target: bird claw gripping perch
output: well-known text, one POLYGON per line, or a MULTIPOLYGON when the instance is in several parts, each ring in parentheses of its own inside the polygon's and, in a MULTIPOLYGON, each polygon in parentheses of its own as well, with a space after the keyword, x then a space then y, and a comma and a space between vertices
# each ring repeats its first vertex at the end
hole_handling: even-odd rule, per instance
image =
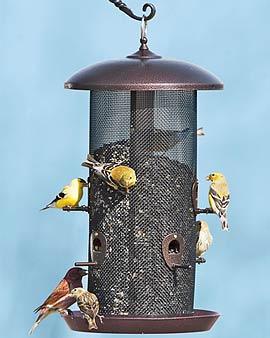
POLYGON ((103 324, 103 320, 104 316, 102 315, 97 315, 97 317, 98 317, 101 324, 103 324))

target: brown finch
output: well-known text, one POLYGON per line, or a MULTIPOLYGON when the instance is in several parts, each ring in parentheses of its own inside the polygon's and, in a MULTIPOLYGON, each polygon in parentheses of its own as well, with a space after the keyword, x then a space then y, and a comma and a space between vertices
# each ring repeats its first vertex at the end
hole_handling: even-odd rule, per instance
POLYGON ((95 294, 91 293, 87 291, 82 288, 76 288, 71 291, 71 295, 76 298, 78 307, 84 315, 84 317, 88 322, 90 332, 92 329, 96 329, 98 328, 95 320, 97 316, 99 317, 101 322, 102 322, 102 316, 98 316, 99 308, 99 303, 98 299, 95 294))
POLYGON ((53 291, 49 296, 44 302, 44 303, 34 310, 35 313, 40 312, 34 324, 28 333, 31 335, 43 319, 44 319, 50 314, 56 312, 63 312, 69 308, 73 304, 76 302, 76 298, 70 295, 71 290, 77 287, 82 287, 82 277, 87 275, 87 271, 81 268, 70 268, 64 277, 53 291))

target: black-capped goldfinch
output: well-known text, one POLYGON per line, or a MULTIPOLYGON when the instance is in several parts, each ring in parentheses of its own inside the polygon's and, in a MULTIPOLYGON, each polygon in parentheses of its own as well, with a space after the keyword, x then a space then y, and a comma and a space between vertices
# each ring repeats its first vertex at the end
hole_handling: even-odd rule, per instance
POLYGON ((214 173, 209 174, 206 179, 212 182, 210 186, 209 193, 209 202, 210 206, 214 212, 215 213, 219 216, 222 225, 222 229, 228 231, 229 227, 227 219, 227 210, 230 200, 230 195, 227 182, 225 177, 222 173, 216 172, 212 172, 214 173))
POLYGON ((61 192, 57 195, 53 201, 47 205, 42 209, 40 210, 45 210, 49 208, 57 208, 61 209, 65 207, 73 207, 78 206, 79 203, 82 198, 83 194, 83 187, 87 186, 87 182, 83 179, 81 178, 77 178, 72 180, 70 184, 64 187, 61 192))
POLYGON ((71 296, 73 296, 76 300, 79 308, 83 314, 85 319, 87 320, 88 324, 89 331, 93 330, 98 328, 96 323, 96 319, 97 315, 102 323, 102 316, 98 315, 99 309, 99 303, 98 299, 95 294, 89 292, 80 287, 76 288, 71 291, 71 296))
POLYGON ((204 263, 205 261, 206 260, 202 257, 203 255, 208 249, 211 245, 213 240, 213 238, 210 232, 208 225, 205 221, 198 221, 197 224, 197 235, 196 250, 196 254, 197 262, 200 263, 204 263))
POLYGON ((86 161, 82 163, 82 167, 83 166, 93 169, 94 173, 104 181, 110 186, 114 188, 115 190, 122 189, 129 193, 129 189, 133 187, 136 183, 136 175, 135 171, 131 168, 127 166, 120 163, 101 163, 97 161, 89 154, 86 161))

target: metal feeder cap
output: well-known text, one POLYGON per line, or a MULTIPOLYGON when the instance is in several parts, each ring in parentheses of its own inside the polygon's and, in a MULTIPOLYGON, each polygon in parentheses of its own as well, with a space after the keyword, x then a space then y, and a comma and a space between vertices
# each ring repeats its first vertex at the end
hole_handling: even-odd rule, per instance
POLYGON ((99 63, 85 68, 74 74, 70 79, 65 82, 65 88, 81 90, 117 90, 140 91, 167 90, 216 90, 223 89, 223 83, 215 76, 209 72, 197 66, 187 62, 182 61, 166 60, 148 50, 141 50, 121 60, 113 60, 99 63))

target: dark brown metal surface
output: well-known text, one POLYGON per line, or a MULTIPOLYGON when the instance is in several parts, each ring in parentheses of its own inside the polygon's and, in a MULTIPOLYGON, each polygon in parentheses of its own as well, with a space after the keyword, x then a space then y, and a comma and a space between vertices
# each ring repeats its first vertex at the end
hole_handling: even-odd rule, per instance
POLYGON ((87 321, 83 317, 82 313, 78 311, 73 312, 73 316, 67 315, 63 315, 63 317, 70 328, 75 331, 94 333, 96 332, 103 333, 110 333, 143 334, 141 333, 150 334, 175 333, 194 332, 206 331, 210 330, 220 315, 215 312, 203 310, 194 310, 194 313, 190 315, 185 315, 177 317, 147 317, 139 318, 141 317, 133 318, 135 317, 116 316, 104 317, 102 325, 97 319, 98 330, 89 331, 87 321))
POLYGON ((99 265, 103 265, 102 264, 104 261, 106 253, 107 247, 106 241, 106 237, 102 233, 98 231, 94 231, 91 236, 90 239, 90 255, 93 261, 97 262, 98 264, 99 265))
MULTIPOLYGON (((130 8, 128 8, 128 6, 120 0, 108 0, 112 3, 123 12, 133 19, 138 20, 136 21, 141 21, 143 17, 138 16, 134 14, 130 8)), ((149 3, 145 3, 143 7, 143 11, 146 12, 146 11, 149 7, 151 11, 149 15, 145 16, 145 20, 149 21, 150 20, 155 16, 156 10, 154 5, 149 3)))
POLYGON ((192 194, 193 208, 195 214, 198 207, 198 181, 197 178, 193 184, 192 189, 192 194))
POLYGON ((161 90, 214 90, 223 88, 222 82, 212 74, 205 70, 193 64, 182 61, 174 61, 161 58, 148 50, 141 50, 125 59, 102 62, 92 66, 83 69, 73 75, 65 84, 65 88, 71 89, 92 90, 125 90, 138 91, 142 90, 146 91, 161 90))
POLYGON ((183 237, 179 234, 169 234, 163 239, 162 246, 163 257, 168 267, 172 270, 177 266, 175 265, 180 265, 182 261, 183 252, 184 248, 184 241, 183 237))

